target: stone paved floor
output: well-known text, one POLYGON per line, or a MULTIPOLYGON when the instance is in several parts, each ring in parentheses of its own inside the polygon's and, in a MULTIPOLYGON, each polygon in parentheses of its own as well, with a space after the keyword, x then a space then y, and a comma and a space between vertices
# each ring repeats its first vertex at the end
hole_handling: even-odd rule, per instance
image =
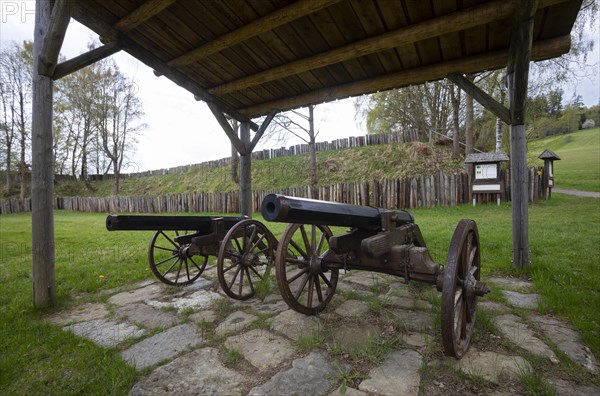
POLYGON ((581 343, 575 330, 566 321, 536 313, 539 296, 534 293, 532 283, 518 279, 493 277, 487 280, 490 287, 503 290, 496 302, 480 298, 479 315, 485 324, 477 323, 475 342, 461 361, 443 357, 439 332, 439 294, 429 285, 407 284, 395 277, 358 271, 341 275, 336 294, 327 309, 317 317, 308 317, 290 310, 277 293, 243 302, 229 299, 220 291, 214 271, 206 271, 207 277, 185 288, 172 288, 153 281, 146 281, 103 293, 105 303, 84 303, 69 310, 53 314, 47 320, 102 346, 119 348, 122 358, 136 368, 140 375, 130 395, 194 394, 253 395, 369 395, 527 394, 518 378, 525 373, 544 380, 558 395, 600 395, 598 366, 591 352, 581 343), (467 375, 456 375, 456 369, 467 375))

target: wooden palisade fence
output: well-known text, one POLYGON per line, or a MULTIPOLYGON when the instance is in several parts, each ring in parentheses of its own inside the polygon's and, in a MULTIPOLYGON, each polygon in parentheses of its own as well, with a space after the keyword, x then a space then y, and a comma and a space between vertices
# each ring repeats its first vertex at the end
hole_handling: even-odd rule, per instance
MULTIPOLYGON (((252 201, 254 212, 259 211, 263 198, 268 194, 274 192, 297 197, 304 197, 360 205, 367 205, 385 208, 409 209, 419 207, 447 206, 471 203, 470 180, 466 174, 445 175, 440 173, 435 175, 401 179, 390 179, 341 183, 318 187, 318 197, 311 197, 309 186, 287 188, 276 190, 265 190, 253 191, 252 201)), ((230 192, 200 192, 153 196, 66 197, 56 197, 55 202, 55 209, 60 209, 87 212, 123 213, 164 213, 193 212, 240 213, 240 195, 238 190, 230 192)), ((0 201, 0 214, 27 212, 31 210, 31 200, 5 199, 0 201)), ((529 202, 543 198, 542 181, 535 168, 530 168, 529 173, 529 202)), ((510 187, 509 172, 504 170, 502 180, 504 192, 502 201, 510 201, 510 187)), ((496 195, 479 195, 477 203, 496 202, 496 195)))

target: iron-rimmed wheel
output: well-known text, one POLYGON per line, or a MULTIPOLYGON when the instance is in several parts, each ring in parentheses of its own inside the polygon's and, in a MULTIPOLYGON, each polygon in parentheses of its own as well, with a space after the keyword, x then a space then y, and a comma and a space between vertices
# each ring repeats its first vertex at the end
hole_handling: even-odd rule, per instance
POLYGON ((289 224, 277 246, 276 276, 278 288, 284 301, 293 309, 298 312, 309 315, 313 315, 324 309, 334 295, 339 273, 338 269, 328 269, 324 259, 329 252, 328 242, 333 233, 327 226, 313 225, 289 224))
POLYGON ((150 269, 159 280, 164 283, 173 286, 183 286, 191 284, 201 275, 205 268, 208 260, 208 256, 197 256, 193 257, 189 250, 190 244, 182 244, 176 241, 177 237, 188 234, 177 231, 165 231, 159 230, 154 235, 151 241, 148 252, 150 269))
POLYGON ((478 232, 476 224, 473 220, 461 220, 457 226, 453 235, 449 249, 447 261, 444 271, 441 312, 442 322, 441 328, 443 345, 445 354, 460 359, 468 350, 472 337, 476 315, 477 295, 477 287, 483 285, 479 282, 480 276, 480 249, 478 232))
POLYGON ((222 289, 228 296, 240 300, 247 300, 256 294, 256 287, 263 282, 269 282, 270 270, 274 259, 276 244, 275 239, 265 225, 258 221, 250 219, 246 219, 239 222, 228 231, 220 245, 217 263, 218 278, 222 289))

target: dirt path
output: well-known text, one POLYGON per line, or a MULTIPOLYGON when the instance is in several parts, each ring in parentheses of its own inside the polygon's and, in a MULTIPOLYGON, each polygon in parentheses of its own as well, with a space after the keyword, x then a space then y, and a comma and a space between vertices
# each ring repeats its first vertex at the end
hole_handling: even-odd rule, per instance
POLYGON ((585 197, 600 198, 600 192, 594 192, 577 190, 567 189, 553 188, 552 191, 556 193, 563 194, 571 195, 581 197, 585 197))

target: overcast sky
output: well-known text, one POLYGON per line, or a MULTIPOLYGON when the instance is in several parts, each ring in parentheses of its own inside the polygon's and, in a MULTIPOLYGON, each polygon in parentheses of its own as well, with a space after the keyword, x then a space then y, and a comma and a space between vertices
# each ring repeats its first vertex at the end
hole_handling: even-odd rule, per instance
MULTIPOLYGON (((195 101, 193 95, 164 77, 155 77, 151 69, 124 52, 112 55, 122 71, 136 81, 146 115, 143 120, 148 126, 139 140, 136 153, 132 157, 126 172, 165 168, 222 158, 230 155, 230 143, 207 106, 202 102, 195 101)), ((317 106, 315 112, 315 127, 319 132, 317 141, 327 141, 343 137, 365 135, 366 131, 362 122, 357 123, 352 98, 317 106)), ((33 39, 34 10, 35 1, 14 1, 0 0, 0 46, 12 41, 20 42, 33 39)), ((61 52, 67 59, 87 51, 87 43, 98 36, 87 28, 72 20, 69 26, 61 52)), ((584 103, 588 106, 599 104, 600 90, 599 86, 600 76, 596 67, 596 77, 575 86, 565 87, 564 100, 570 100, 575 92, 582 96, 584 103)), ((587 62, 599 65, 598 44, 587 62)), ((275 147, 275 142, 263 142, 256 148, 275 147)), ((298 141, 290 141, 289 145, 298 141)))

